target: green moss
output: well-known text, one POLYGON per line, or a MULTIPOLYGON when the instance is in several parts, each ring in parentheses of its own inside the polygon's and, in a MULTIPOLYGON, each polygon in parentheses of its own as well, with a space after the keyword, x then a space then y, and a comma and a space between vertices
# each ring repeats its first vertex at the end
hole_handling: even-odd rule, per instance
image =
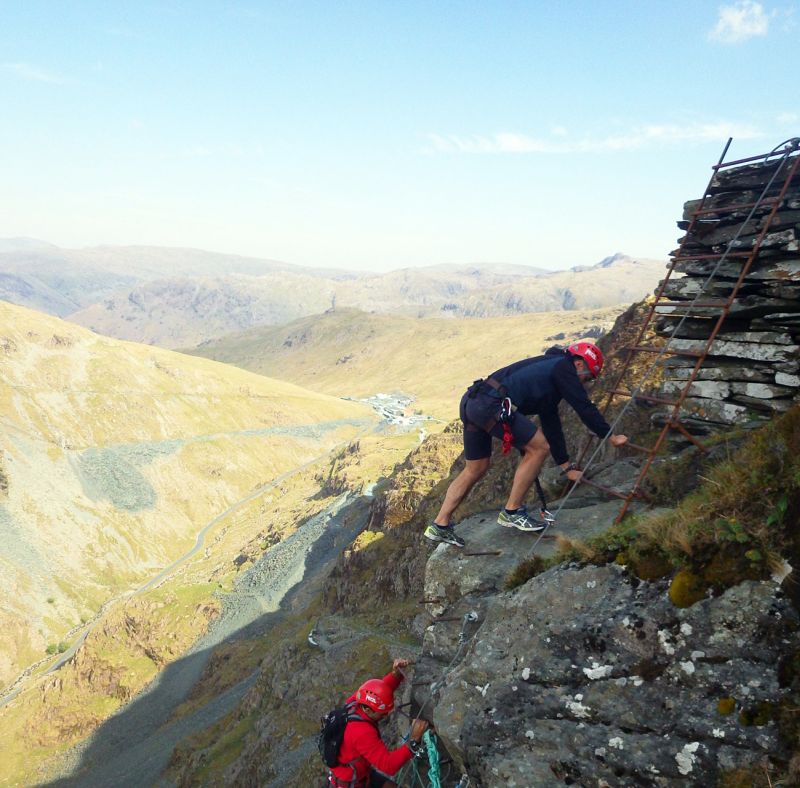
POLYGON ((679 608, 686 608, 705 598, 708 587, 701 578, 694 574, 689 569, 682 569, 674 576, 669 589, 669 595, 670 599, 675 606, 679 608))
POLYGON ((692 448, 682 452, 675 458, 663 459, 654 463, 650 468, 643 484, 643 488, 656 504, 674 506, 682 500, 688 492, 696 488, 698 481, 698 473, 703 457, 699 450, 692 448))
POLYGON ((748 557, 747 553, 752 551, 745 550, 743 546, 731 546, 722 548, 715 552, 702 570, 702 577, 706 584, 716 590, 723 590, 733 586, 745 580, 753 580, 764 579, 768 574, 765 563, 752 561, 748 557))
POLYGON ((763 769, 759 767, 735 769, 721 773, 717 784, 719 788, 760 788, 772 785, 768 780, 763 769))
POLYGON ((665 577, 671 573, 674 569, 672 562, 659 550, 655 549, 648 549, 641 552, 635 549, 630 551, 628 558, 629 571, 637 577, 643 580, 652 581, 665 577))
POLYGON ((545 570, 547 564, 541 556, 534 556, 524 560, 519 564, 515 568, 507 577, 505 583, 505 589, 511 590, 522 585, 545 570))
POLYGON ((725 697, 718 700, 717 709, 718 713, 724 716, 732 714, 736 706, 736 700, 732 697, 725 697))
POLYGON ((742 725, 747 726, 755 726, 759 727, 767 724, 775 718, 775 705, 765 701, 749 707, 742 709, 739 715, 739 720, 742 725))

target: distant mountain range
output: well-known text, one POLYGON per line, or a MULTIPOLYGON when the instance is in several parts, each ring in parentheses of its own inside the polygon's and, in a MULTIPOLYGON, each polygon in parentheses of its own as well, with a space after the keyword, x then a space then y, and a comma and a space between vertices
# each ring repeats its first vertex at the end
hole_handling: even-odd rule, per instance
POLYGON ((654 288, 664 271, 664 261, 613 255, 595 265, 554 272, 535 267, 497 264, 442 265, 374 273, 301 267, 285 263, 195 250, 152 247, 96 247, 78 250, 67 250, 29 239, 0 240, 0 298, 66 318, 102 334, 172 348, 191 346, 255 326, 284 324, 298 318, 342 307, 353 307, 364 311, 419 317, 495 317, 534 312, 598 308, 637 300, 654 288))

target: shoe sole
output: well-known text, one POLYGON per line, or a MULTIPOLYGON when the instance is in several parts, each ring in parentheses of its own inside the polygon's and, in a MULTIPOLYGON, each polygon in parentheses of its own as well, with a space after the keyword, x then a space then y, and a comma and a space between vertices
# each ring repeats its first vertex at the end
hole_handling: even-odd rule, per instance
POLYGON ((466 545, 460 543, 444 539, 438 536, 429 535, 427 532, 423 532, 423 536, 429 540, 435 542, 445 544, 449 544, 461 548, 462 548, 466 545))

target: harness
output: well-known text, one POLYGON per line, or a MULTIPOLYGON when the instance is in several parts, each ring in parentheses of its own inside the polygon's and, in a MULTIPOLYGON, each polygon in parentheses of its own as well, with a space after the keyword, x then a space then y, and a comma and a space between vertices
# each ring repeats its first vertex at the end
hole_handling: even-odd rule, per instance
POLYGON ((502 384, 490 375, 489 379, 477 379, 467 390, 468 398, 473 398, 481 391, 482 387, 487 386, 493 390, 501 399, 500 408, 497 416, 487 421, 485 425, 474 425, 466 418, 466 407, 462 408, 460 415, 466 429, 482 429, 488 433, 500 422, 503 428, 502 451, 504 455, 509 453, 512 445, 513 437, 510 425, 513 409, 513 405, 509 397, 507 387, 502 384))

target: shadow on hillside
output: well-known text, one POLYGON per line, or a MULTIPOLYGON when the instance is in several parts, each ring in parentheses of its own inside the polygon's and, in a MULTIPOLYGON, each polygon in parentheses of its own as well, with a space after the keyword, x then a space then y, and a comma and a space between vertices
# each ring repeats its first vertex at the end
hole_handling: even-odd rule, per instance
POLYGON ((88 742, 72 751, 72 768, 70 776, 39 785, 108 788, 112 786, 138 787, 173 784, 161 778, 175 747, 186 736, 209 727, 231 711, 257 679, 260 668, 212 700, 181 719, 171 719, 172 712, 186 699, 201 676, 216 645, 264 635, 288 614, 303 609, 329 570, 332 560, 344 550, 367 524, 370 510, 369 500, 361 497, 338 511, 339 527, 327 527, 306 554, 304 578, 284 595, 277 611, 264 614, 213 644, 188 654, 166 667, 148 687, 120 711, 101 725, 88 742))

